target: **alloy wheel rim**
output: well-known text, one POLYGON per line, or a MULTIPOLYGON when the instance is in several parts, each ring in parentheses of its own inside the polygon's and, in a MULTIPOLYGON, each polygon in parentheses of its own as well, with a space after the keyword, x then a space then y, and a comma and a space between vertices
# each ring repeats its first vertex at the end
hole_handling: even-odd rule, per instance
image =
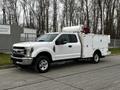
POLYGON ((44 59, 40 61, 39 66, 40 70, 45 71, 48 67, 48 61, 44 59))
POLYGON ((94 59, 97 63, 99 60, 99 56, 97 54, 94 56, 94 59))

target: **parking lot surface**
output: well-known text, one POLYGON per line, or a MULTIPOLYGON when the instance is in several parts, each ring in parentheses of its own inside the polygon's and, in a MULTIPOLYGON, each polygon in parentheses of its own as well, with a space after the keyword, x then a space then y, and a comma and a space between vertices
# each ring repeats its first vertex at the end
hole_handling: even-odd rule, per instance
POLYGON ((74 61, 57 63, 53 65, 52 66, 50 71, 46 73, 37 73, 33 71, 35 70, 27 69, 28 70, 21 69, 17 67, 17 68, 6 69, 0 70, 0 90, 120 90, 120 57, 119 55, 117 56, 110 56, 103 59, 101 61, 99 64, 92 64, 91 62, 83 61, 79 62, 79 63, 74 61))

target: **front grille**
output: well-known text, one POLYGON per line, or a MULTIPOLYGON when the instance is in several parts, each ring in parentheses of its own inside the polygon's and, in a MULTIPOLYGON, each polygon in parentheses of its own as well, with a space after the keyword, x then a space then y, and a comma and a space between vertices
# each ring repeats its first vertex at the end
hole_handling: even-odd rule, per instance
POLYGON ((25 55, 15 54, 13 54, 14 57, 18 57, 21 58, 25 57, 25 55))
POLYGON ((24 47, 13 47, 12 54, 14 57, 18 57, 21 58, 25 57, 26 51, 24 47))
POLYGON ((25 47, 13 47, 13 49, 25 49, 25 47))

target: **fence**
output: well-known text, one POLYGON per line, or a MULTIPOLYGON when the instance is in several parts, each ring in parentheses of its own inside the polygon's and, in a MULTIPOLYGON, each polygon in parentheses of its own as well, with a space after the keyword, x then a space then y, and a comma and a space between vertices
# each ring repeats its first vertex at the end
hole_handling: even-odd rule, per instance
POLYGON ((24 42, 35 41, 37 37, 36 34, 26 33, 22 34, 21 35, 21 39, 20 37, 21 42, 24 42))
POLYGON ((111 39, 111 42, 109 46, 111 47, 109 48, 120 48, 120 39, 111 39))

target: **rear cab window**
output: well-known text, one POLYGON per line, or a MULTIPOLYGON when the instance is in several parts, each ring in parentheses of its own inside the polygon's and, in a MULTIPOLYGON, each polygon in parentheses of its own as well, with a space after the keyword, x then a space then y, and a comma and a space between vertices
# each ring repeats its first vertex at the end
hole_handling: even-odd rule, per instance
POLYGON ((70 43, 77 43, 78 42, 77 38, 75 34, 68 34, 69 42, 70 43))

